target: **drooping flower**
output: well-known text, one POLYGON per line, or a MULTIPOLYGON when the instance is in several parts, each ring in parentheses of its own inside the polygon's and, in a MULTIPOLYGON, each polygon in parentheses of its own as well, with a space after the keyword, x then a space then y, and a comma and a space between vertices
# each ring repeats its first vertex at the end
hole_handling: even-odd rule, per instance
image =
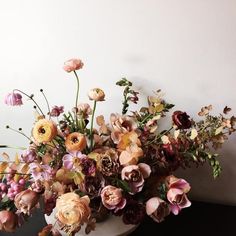
POLYGON ((131 190, 130 194, 134 194, 141 191, 144 185, 144 179, 148 178, 150 176, 151 170, 150 166, 144 163, 140 163, 137 165, 129 165, 123 168, 121 172, 121 179, 127 181, 131 190))
POLYGON ((6 105, 14 106, 18 106, 23 104, 22 101, 22 95, 19 93, 14 92, 12 93, 8 93, 5 98, 4 101, 6 105))
POLYGON ((170 203, 170 207, 173 214, 177 215, 181 210, 183 208, 189 207, 191 204, 186 195, 187 191, 188 193, 190 189, 190 186, 188 182, 183 179, 179 179, 173 176, 169 176, 167 179, 168 190, 167 194, 167 198, 170 203))
POLYGON ((98 88, 93 88, 95 89, 91 89, 88 94, 89 99, 95 101, 104 101, 105 95, 104 91, 102 89, 98 88))
POLYGON ((80 151, 71 151, 73 152, 69 152, 69 153, 64 155, 62 161, 63 161, 63 165, 66 169, 70 170, 74 169, 73 170, 79 169, 80 167, 81 160, 84 158, 88 158, 87 157, 84 153, 83 155, 80 151))
POLYGON ((66 148, 69 152, 76 151, 80 151, 84 150, 87 144, 87 142, 85 136, 83 134, 76 132, 72 132, 74 133, 70 133, 66 138, 65 143, 66 148))
POLYGON ((14 232, 18 224, 18 218, 16 214, 11 211, 6 210, 2 210, 1 212, 0 210, 0 229, 1 231, 10 232, 14 232))
POLYGON ((82 68, 84 64, 83 63, 80 59, 71 59, 69 60, 64 63, 64 67, 63 68, 66 72, 70 72, 81 69, 82 68))
POLYGON ((36 122, 33 128, 33 129, 32 133, 34 138, 36 142, 41 143, 46 143, 52 141, 53 139, 57 134, 57 129, 56 125, 53 121, 45 119, 40 119, 40 120, 36 122))
POLYGON ((163 200, 157 197, 152 197, 154 198, 150 198, 146 203, 146 211, 147 215, 148 215, 155 221, 159 223, 163 221, 166 216, 169 215, 170 211, 170 209, 167 203, 163 200))
POLYGON ((57 199, 56 204, 56 209, 57 211, 56 216, 59 221, 63 224, 67 226, 72 226, 70 227, 75 228, 82 225, 87 222, 91 213, 91 210, 89 206, 90 200, 88 196, 84 196, 80 198, 77 194, 73 192, 69 192, 62 195, 57 199))
POLYGON ((132 200, 130 201, 128 201, 124 209, 123 210, 122 214, 123 214, 122 218, 124 223, 127 224, 131 224, 136 225, 140 223, 141 223, 144 218, 145 214, 145 208, 142 203, 132 200))
POLYGON ((50 116, 55 117, 57 117, 64 112, 64 107, 62 106, 55 106, 51 109, 50 114, 50 116))
POLYGON ((172 116, 173 123, 180 129, 187 129, 191 127, 191 122, 189 118, 189 117, 186 112, 179 111, 175 111, 172 116))
POLYGON ((110 210, 114 210, 114 212, 117 212, 119 210, 124 208, 126 204, 126 200, 122 195, 122 189, 118 188, 115 187, 111 185, 108 185, 104 187, 101 192, 101 196, 102 202, 105 207, 110 210))
POLYGON ((16 195, 14 201, 15 205, 19 211, 25 214, 31 215, 30 214, 32 209, 38 204, 40 196, 38 193, 29 189, 27 189, 21 192, 16 195))

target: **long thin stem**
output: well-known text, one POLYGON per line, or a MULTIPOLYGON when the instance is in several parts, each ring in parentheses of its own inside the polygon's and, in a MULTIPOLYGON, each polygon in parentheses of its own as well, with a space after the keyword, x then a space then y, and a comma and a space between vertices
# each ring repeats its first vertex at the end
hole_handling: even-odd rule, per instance
POLYGON ((17 91, 23 94, 33 101, 36 106, 36 108, 37 106, 43 116, 45 116, 39 105, 37 103, 33 98, 33 96, 30 96, 24 92, 18 89, 14 89, 13 92, 16 91, 17 91))
POLYGON ((22 147, 18 147, 6 145, 0 145, 0 148, 10 148, 22 150, 26 150, 28 148, 22 147))
POLYGON ((77 113, 77 109, 79 97, 79 91, 80 87, 78 75, 77 75, 76 71, 73 71, 75 75, 77 82, 77 90, 76 94, 75 109, 75 117, 76 127, 78 130, 78 124, 77 113))
POLYGON ((22 135, 27 138, 31 143, 33 141, 26 135, 22 132, 18 130, 12 128, 8 126, 6 128, 18 133, 22 135))
POLYGON ((90 134, 90 141, 91 139, 90 146, 90 151, 92 151, 93 143, 93 128, 94 118, 96 107, 96 103, 98 102, 94 101, 94 105, 93 108, 91 121, 90 134))
POLYGON ((49 117, 49 120, 51 118, 50 111, 50 106, 48 100, 45 95, 43 91, 43 89, 40 89, 41 94, 42 93, 47 105, 49 117))
POLYGON ((172 126, 171 128, 170 128, 162 133, 158 135, 152 140, 151 141, 146 143, 145 146, 149 145, 153 143, 159 139, 166 134, 170 132, 173 128, 172 126))
MULTIPOLYGON (((0 172, 0 175, 11 174, 11 172, 0 172)), ((32 174, 26 174, 17 172, 13 174, 22 175, 28 175, 28 176, 32 174)))

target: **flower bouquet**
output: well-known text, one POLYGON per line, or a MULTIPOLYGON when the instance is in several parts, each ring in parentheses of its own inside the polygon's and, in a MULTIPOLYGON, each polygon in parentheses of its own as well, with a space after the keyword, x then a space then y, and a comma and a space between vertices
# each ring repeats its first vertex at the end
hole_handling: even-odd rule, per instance
MULTIPOLYGON (((185 180, 174 175, 175 171, 179 168, 187 168, 209 163, 212 168, 214 177, 218 176, 222 170, 214 150, 221 147, 224 142, 235 130, 236 118, 228 115, 231 109, 226 106, 221 114, 216 116, 211 114, 212 106, 205 106, 199 112, 199 121, 194 121, 185 111, 172 111, 168 129, 160 130, 160 124, 174 105, 165 101, 160 90, 147 97, 147 106, 134 111, 130 111, 130 103, 138 103, 139 93, 133 89, 131 82, 124 78, 116 83, 123 90, 122 101, 123 108, 121 114, 115 112, 110 115, 108 120, 102 115, 95 116, 96 106, 101 104, 105 99, 105 92, 99 88, 94 88, 88 92, 88 97, 92 104, 92 109, 88 103, 79 103, 79 78, 77 73, 83 66, 81 59, 72 59, 64 63, 64 70, 75 75, 77 86, 75 103, 70 112, 64 112, 64 106, 50 107, 43 90, 40 90, 49 110, 43 111, 33 96, 17 89, 7 95, 4 102, 8 105, 15 106, 22 105, 23 95, 34 104, 34 108, 37 115, 30 135, 25 134, 21 128, 17 129, 7 126, 8 129, 15 131, 29 140, 29 145, 25 148, 13 159, 3 152, 0 167, 0 230, 12 232, 22 225, 25 220, 30 217, 35 207, 40 207, 47 216, 55 211, 55 224, 50 224, 40 231, 38 236, 59 235, 64 232, 68 235, 74 235, 82 229, 87 234, 96 229, 97 223, 106 219, 112 215, 121 218, 124 224, 139 225, 147 214, 158 223, 162 222, 170 213, 177 215, 182 209, 192 205, 186 194, 190 191, 190 184, 185 180)), ((10 146, 2 144, 2 149, 10 146)))

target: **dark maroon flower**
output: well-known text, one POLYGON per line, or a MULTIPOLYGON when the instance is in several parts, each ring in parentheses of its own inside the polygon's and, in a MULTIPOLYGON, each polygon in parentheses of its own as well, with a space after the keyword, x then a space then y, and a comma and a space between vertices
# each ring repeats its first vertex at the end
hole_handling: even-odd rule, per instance
POLYGON ((136 201, 131 201, 133 200, 129 201, 123 211, 123 222, 126 224, 133 224, 135 225, 141 223, 145 215, 145 207, 140 203, 136 201))
POLYGON ((191 127, 191 120, 190 122, 189 117, 186 112, 179 111, 175 111, 172 116, 172 119, 175 125, 180 129, 187 129, 191 127))
POLYGON ((175 161, 177 154, 176 156, 176 151, 177 151, 173 144, 171 143, 166 143, 168 144, 163 144, 161 148, 161 153, 163 158, 164 156, 164 158, 167 162, 171 162, 175 161))
POLYGON ((95 173, 96 169, 96 161, 90 158, 84 157, 86 158, 82 158, 80 162, 80 165, 82 170, 81 170, 84 175, 91 175, 95 173))

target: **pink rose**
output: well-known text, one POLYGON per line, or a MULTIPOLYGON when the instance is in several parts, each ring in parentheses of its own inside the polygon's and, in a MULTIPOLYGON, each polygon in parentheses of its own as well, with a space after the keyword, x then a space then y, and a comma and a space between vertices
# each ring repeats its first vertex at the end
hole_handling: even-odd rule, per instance
POLYGON ((146 202, 146 211, 147 215, 148 215, 155 221, 159 223, 163 221, 166 216, 169 215, 170 211, 168 204, 163 200, 157 197, 154 197, 150 199, 146 202))
POLYGON ((144 163, 140 163, 137 165, 129 165, 123 168, 121 172, 121 179, 127 181, 131 190, 130 194, 134 194, 141 191, 144 185, 144 179, 149 177, 151 172, 151 170, 150 166, 144 163))
POLYGON ((173 176, 169 176, 167 180, 168 184, 168 188, 167 197, 168 201, 171 203, 170 207, 173 214, 177 215, 181 210, 183 208, 189 207, 191 204, 186 195, 187 191, 188 193, 190 189, 190 186, 188 182, 187 182, 183 179, 179 179, 173 176))
POLYGON ((67 61, 64 64, 64 65, 63 69, 67 72, 69 72, 81 69, 82 68, 84 64, 83 63, 80 59, 71 59, 67 61))
POLYGON ((22 101, 22 95, 19 93, 13 93, 15 92, 11 93, 7 94, 7 95, 4 100, 5 104, 7 105, 14 106, 18 106, 23 104, 22 101))
POLYGON ((109 185, 105 187, 104 187, 101 192, 101 196, 102 202, 105 207, 110 210, 114 210, 115 212, 119 210, 124 208, 126 204, 126 200, 122 195, 122 189, 114 187, 114 186, 109 185))

